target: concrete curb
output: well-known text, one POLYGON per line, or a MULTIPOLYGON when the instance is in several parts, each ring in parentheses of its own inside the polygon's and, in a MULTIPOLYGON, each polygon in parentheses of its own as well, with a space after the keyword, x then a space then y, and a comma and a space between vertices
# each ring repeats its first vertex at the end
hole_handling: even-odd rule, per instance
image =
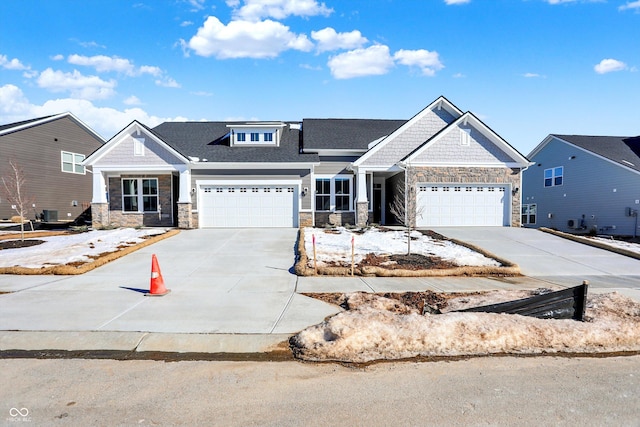
POLYGON ((613 247, 587 238, 566 233, 544 227, 540 227, 539 230, 553 235, 584 244, 601 249, 607 250, 618 254, 630 257, 636 259, 640 259, 640 254, 620 248, 613 247))
POLYGON ((57 351, 72 352, 112 351, 143 353, 141 352, 217 354, 233 354, 274 353, 289 352, 288 344, 289 334, 189 334, 101 331, 0 331, 0 352, 18 351, 29 352, 57 351))

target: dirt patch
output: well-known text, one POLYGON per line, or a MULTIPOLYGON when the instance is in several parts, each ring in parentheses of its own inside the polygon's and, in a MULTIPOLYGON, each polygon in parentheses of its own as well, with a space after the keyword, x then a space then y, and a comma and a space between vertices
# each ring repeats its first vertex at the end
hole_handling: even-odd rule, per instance
POLYGON ((23 248, 34 246, 44 243, 44 241, 42 240, 24 239, 26 240, 0 240, 0 250, 14 249, 23 248))

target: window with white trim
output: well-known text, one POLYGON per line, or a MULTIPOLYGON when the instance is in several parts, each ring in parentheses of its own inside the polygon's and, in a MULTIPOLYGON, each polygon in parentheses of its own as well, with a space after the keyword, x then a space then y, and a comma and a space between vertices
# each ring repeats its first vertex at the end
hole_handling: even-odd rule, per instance
POLYGON ((253 132, 250 134, 251 142, 259 142, 260 140, 260 134, 257 132, 253 132))
POLYGON ((537 210, 537 204, 523 204, 521 208, 521 223, 524 225, 536 224, 537 210))
POLYGON ((266 132, 262 135, 264 135, 264 142, 273 142, 273 133, 269 132, 266 132))
POLYGON ((158 212, 158 182, 157 178, 126 178, 122 180, 122 204, 124 212, 158 212))
POLYGON ((316 188, 315 197, 316 204, 315 209, 318 211, 351 211, 353 203, 353 176, 346 176, 324 177, 316 178, 316 188))
POLYGON ((62 151, 61 154, 61 168, 62 172, 81 174, 85 174, 85 168, 81 163, 84 161, 85 157, 84 155, 70 152, 62 151))
POLYGON ((240 132, 236 134, 236 139, 238 142, 242 142, 246 141, 246 133, 242 132, 240 132))
POLYGON ((550 168, 544 170, 544 187, 548 187, 559 186, 563 185, 563 167, 562 166, 558 167, 550 168))

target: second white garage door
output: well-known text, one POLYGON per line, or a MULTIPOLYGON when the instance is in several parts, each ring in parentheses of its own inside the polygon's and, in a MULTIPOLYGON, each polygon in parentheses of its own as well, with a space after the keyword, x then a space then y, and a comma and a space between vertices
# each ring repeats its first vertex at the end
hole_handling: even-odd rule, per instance
POLYGON ((510 203, 508 185, 489 185, 485 184, 465 185, 419 184, 417 202, 419 213, 416 219, 417 225, 422 227, 435 226, 501 226, 510 225, 510 214, 509 209, 510 203))
POLYGON ((289 185, 202 185, 200 192, 199 220, 201 228, 222 227, 298 227, 297 192, 297 186, 289 185))

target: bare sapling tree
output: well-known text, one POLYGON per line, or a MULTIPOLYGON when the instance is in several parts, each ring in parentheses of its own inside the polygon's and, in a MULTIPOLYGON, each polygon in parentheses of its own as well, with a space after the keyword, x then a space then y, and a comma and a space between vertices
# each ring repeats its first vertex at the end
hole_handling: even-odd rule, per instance
POLYGON ((418 207, 415 192, 416 185, 415 178, 415 174, 410 173, 409 169, 404 171, 405 179, 398 181, 393 199, 389 206, 391 212, 400 224, 406 227, 407 241, 407 255, 411 254, 411 233, 416 226, 417 218, 422 216, 423 206, 418 207))
POLYGON ((27 181, 24 172, 17 163, 13 161, 9 161, 9 167, 7 172, 1 177, 2 185, 2 189, 6 200, 11 207, 17 214, 20 218, 21 230, 21 240, 24 241, 24 225, 29 209, 33 204, 33 199, 27 196, 25 189, 27 181))

